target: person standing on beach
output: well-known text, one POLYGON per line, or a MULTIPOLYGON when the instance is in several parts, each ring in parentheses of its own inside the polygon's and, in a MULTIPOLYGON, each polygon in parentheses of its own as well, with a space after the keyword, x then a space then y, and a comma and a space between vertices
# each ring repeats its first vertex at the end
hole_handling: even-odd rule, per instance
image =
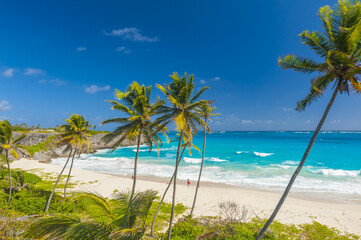
POLYGON ((187 184, 188 188, 190 185, 190 181, 191 180, 187 179, 187 184))

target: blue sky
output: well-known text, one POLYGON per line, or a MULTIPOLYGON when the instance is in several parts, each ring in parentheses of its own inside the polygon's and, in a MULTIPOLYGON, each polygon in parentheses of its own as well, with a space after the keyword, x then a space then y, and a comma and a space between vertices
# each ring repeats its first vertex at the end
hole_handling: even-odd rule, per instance
MULTIPOLYGON (((14 123, 26 123, 30 125, 54 126, 73 113, 83 114, 92 123, 97 125, 103 120, 118 116, 117 112, 112 111, 105 99, 113 99, 114 89, 124 90, 133 80, 149 85, 170 82, 169 74, 173 72, 195 74, 197 89, 206 85, 211 87, 204 98, 216 100, 216 106, 221 115, 212 122, 213 130, 305 130, 314 129, 330 97, 330 92, 302 113, 294 111, 297 101, 305 96, 310 86, 309 77, 295 72, 281 70, 277 64, 277 57, 293 53, 308 57, 314 57, 311 51, 300 43, 298 36, 305 29, 318 30, 322 27, 316 11, 325 4, 334 5, 335 1, 298 0, 248 1, 198 1, 190 0, 176 1, 172 0, 146 1, 37 1, 1 1, 0 6, 1 35, 0 42, 0 109, 0 118, 7 119, 14 123)), ((337 130, 361 130, 361 96, 344 96, 338 96, 324 129, 337 130)), ((154 88, 153 95, 154 99, 161 93, 154 88)))

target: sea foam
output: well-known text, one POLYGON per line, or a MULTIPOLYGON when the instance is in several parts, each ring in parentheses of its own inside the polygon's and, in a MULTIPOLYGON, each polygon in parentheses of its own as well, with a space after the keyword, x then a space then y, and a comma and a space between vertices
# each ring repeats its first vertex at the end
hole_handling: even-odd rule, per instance
POLYGON ((275 153, 268 153, 258 152, 254 152, 255 155, 261 157, 265 157, 273 155, 275 153))

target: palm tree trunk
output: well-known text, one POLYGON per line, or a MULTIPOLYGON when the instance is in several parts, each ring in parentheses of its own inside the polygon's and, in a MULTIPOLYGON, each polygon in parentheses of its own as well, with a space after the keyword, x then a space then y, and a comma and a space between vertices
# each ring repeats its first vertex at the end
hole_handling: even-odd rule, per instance
MULTIPOLYGON (((203 146, 202 159, 199 175, 197 184, 196 188, 195 193, 193 204, 191 209, 190 216, 192 216, 194 210, 197 197, 199 187, 200 183, 201 176, 203 167, 205 154, 206 138, 206 130, 204 127, 204 142, 203 146)), ((206 124, 206 120, 205 118, 205 122, 206 124)))
POLYGON ((282 206, 292 186, 303 166, 306 160, 319 133, 334 102, 336 97, 339 90, 339 85, 337 85, 334 91, 330 101, 326 108, 320 121, 311 139, 307 148, 299 165, 292 176, 284 192, 275 209, 270 217, 260 232, 256 239, 256 240, 260 240, 263 236, 267 229, 270 225, 276 216, 278 212, 282 206))
POLYGON ((55 190, 59 182, 60 178, 61 177, 63 172, 64 172, 65 168, 67 165, 71 156, 71 154, 73 150, 71 148, 69 155, 65 164, 64 165, 64 166, 59 175, 56 182, 51 194, 50 195, 45 208, 44 210, 45 214, 48 210, 50 206, 50 203, 52 199, 55 192, 55 190))
POLYGON ((169 225, 168 234, 168 238, 166 239, 170 240, 171 238, 171 232, 173 220, 174 214, 175 205, 176 189, 177 174, 178 168, 178 162, 180 150, 181 143, 183 134, 183 129, 180 134, 178 146, 177 153, 175 168, 174 175, 173 195, 172 200, 172 208, 169 225))
MULTIPOLYGON (((153 219, 151 227, 151 237, 155 238, 154 237, 154 230, 155 222, 161 206, 168 191, 174 178, 174 172, 169 182, 167 187, 164 192, 161 199, 154 216, 153 219)), ((186 144, 183 149, 179 159, 177 161, 178 167, 184 152, 187 146, 186 144)))
POLYGON ((136 185, 137 171, 137 164, 139 152, 140 146, 141 137, 142 129, 141 129, 138 137, 137 146, 137 150, 135 158, 134 166, 133 183, 131 195, 130 199, 131 198, 132 198, 135 192, 136 185))
POLYGON ((8 207, 10 207, 11 200, 12 194, 12 181, 11 170, 10 166, 9 157, 8 149, 7 148, 5 152, 6 154, 6 158, 8 170, 9 178, 9 194, 8 203, 8 207))
MULTIPOLYGON (((66 193, 68 182, 69 181, 72 170, 74 159, 76 153, 76 149, 75 149, 73 154, 70 167, 68 175, 66 181, 64 188, 64 198, 66 198, 66 193)), ((79 157, 81 153, 80 151, 79 155, 79 157)))

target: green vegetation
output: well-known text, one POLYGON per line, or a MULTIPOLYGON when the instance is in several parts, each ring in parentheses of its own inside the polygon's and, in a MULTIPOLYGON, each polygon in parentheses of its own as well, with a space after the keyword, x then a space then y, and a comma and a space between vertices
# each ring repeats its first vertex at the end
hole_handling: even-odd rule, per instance
POLYGON ((66 196, 66 191, 73 165, 75 155, 77 152, 79 157, 82 152, 85 144, 89 153, 90 144, 89 135, 88 131, 91 126, 88 121, 85 121, 84 117, 77 114, 73 114, 70 118, 65 120, 68 124, 65 124, 60 127, 61 133, 61 139, 58 143, 59 146, 66 146, 64 153, 68 151, 69 153, 67 160, 58 176, 53 189, 49 197, 45 207, 44 212, 47 212, 49 209, 51 201, 53 197, 58 184, 67 165, 72 155, 71 165, 67 177, 64 188, 64 199, 66 196))
POLYGON ((28 152, 31 156, 33 155, 37 152, 45 151, 49 151, 51 149, 56 146, 57 138, 57 136, 55 135, 51 135, 43 142, 39 142, 38 144, 31 146, 24 146, 25 150, 26 148, 28 152))
MULTIPOLYGON (((203 142, 202 159, 197 183, 193 202, 190 214, 192 217, 195 206, 199 187, 203 168, 205 155, 206 139, 207 130, 210 134, 210 129, 205 126, 204 127, 204 138, 203 142)), ((219 115, 219 113, 213 113, 216 109, 216 107, 211 107, 211 106, 212 101, 207 103, 200 106, 196 109, 198 115, 204 119, 205 124, 207 124, 207 120, 213 121, 210 117, 219 115)))
POLYGON ((18 159, 19 157, 17 152, 23 147, 19 145, 18 146, 18 142, 25 137, 25 133, 20 136, 16 138, 13 136, 14 130, 12 126, 8 120, 2 120, 4 121, 0 121, 0 155, 4 155, 7 166, 8 172, 9 189, 8 194, 8 206, 10 206, 12 196, 12 177, 10 165, 10 160, 9 158, 11 154, 14 158, 18 159))
POLYGON ((208 130, 209 128, 202 118, 197 112, 197 108, 209 103, 207 100, 198 100, 205 90, 209 89, 209 87, 204 87, 196 93, 194 93, 195 88, 193 80, 194 76, 187 77, 186 72, 183 77, 179 77, 178 73, 174 73, 170 76, 173 80, 170 84, 158 85, 157 86, 165 96, 168 101, 168 106, 162 106, 158 112, 161 116, 155 121, 155 124, 165 126, 173 121, 179 134, 177 153, 175 161, 175 166, 173 186, 172 206, 172 210, 169 223, 168 235, 168 239, 170 239, 171 235, 176 197, 176 189, 178 166, 178 161, 180 154, 183 135, 192 142, 193 134, 197 134, 198 126, 200 126, 208 130))
POLYGON ((318 14, 323 24, 323 31, 314 31, 310 32, 307 30, 300 34, 301 42, 309 47, 314 52, 317 57, 317 61, 297 56, 292 54, 279 59, 279 64, 282 69, 291 69, 295 71, 307 74, 317 74, 316 78, 311 78, 311 86, 309 94, 302 100, 297 103, 296 110, 302 111, 313 102, 322 96, 329 86, 333 85, 333 94, 313 135, 298 166, 290 180, 285 190, 274 211, 256 239, 259 240, 273 221, 284 202, 292 186, 303 166, 322 127, 333 104, 338 93, 342 93, 349 94, 351 89, 356 93, 361 93, 361 83, 358 76, 361 72, 360 62, 361 60, 361 24, 361 5, 359 1, 347 0, 342 0, 337 3, 333 9, 327 5, 319 9, 318 14), (318 60, 323 62, 317 62, 318 60))
POLYGON ((65 120, 67 124, 54 128, 29 127, 25 124, 13 126, 6 120, 0 121, 0 186, 2 190, 0 194, 0 238, 6 239, 37 238, 44 239, 137 239, 155 237, 159 239, 240 239, 244 240, 251 239, 361 239, 355 235, 344 233, 316 222, 295 226, 274 221, 304 164, 338 94, 354 92, 361 93, 361 83, 358 78, 361 71, 361 5, 358 1, 340 0, 335 7, 325 6, 320 9, 318 14, 323 24, 323 32, 305 31, 300 34, 301 41, 317 54, 317 61, 293 55, 278 58, 281 69, 291 69, 298 72, 317 75, 311 81, 310 93, 297 104, 296 110, 302 111, 323 95, 327 88, 332 84, 334 89, 332 96, 301 160, 277 206, 268 220, 256 218, 249 220, 246 211, 240 212, 240 207, 231 202, 219 204, 224 217, 215 217, 191 218, 195 206, 205 153, 206 132, 211 132, 207 123, 216 107, 210 107, 214 101, 199 99, 208 87, 204 87, 197 92, 192 76, 173 74, 171 84, 156 85, 165 97, 166 101, 159 98, 151 105, 151 86, 147 87, 133 82, 124 93, 116 89, 116 97, 120 102, 110 101, 113 110, 118 110, 127 116, 106 120, 101 124, 118 123, 119 125, 113 132, 107 133, 103 140, 108 143, 115 141, 114 148, 118 147, 124 140, 137 141, 137 149, 135 157, 133 186, 130 192, 117 193, 113 200, 94 193, 74 193, 66 199, 66 191, 76 153, 80 156, 85 146, 89 151, 90 143, 89 137, 103 132, 88 129, 93 126, 80 115, 74 114, 65 120), (156 193, 151 190, 136 193, 137 165, 140 144, 142 139, 151 147, 162 143, 158 133, 166 133, 168 124, 175 124, 178 134, 175 139, 178 145, 173 176, 159 203, 155 201, 156 193), (204 143, 200 171, 192 208, 189 215, 173 225, 174 216, 181 216, 186 210, 182 204, 176 204, 176 192, 178 167, 186 148, 196 147, 192 144, 193 136, 198 133, 199 128, 204 129, 204 143), (18 152, 25 147, 31 156, 37 152, 50 150, 55 144, 66 147, 64 151, 69 153, 66 163, 56 179, 43 179, 33 174, 22 171, 10 170, 10 155, 18 159, 18 152), (60 132, 61 141, 57 141, 57 136, 49 136, 46 141, 32 146, 19 146, 19 142, 27 132, 60 132), (172 203, 162 203, 169 187, 173 183, 172 203), (68 175, 62 175, 70 159, 71 163, 68 175), (63 198, 55 191, 58 186, 64 189, 63 198), (20 137, 14 138, 14 131, 23 132, 20 137), (149 235, 147 228, 152 222, 152 229, 149 235), (45 214, 41 215, 45 205, 45 214), (60 182, 66 178, 65 184, 60 182), (158 232, 154 234, 153 227, 158 232))
MULTIPOLYGON (((22 239, 25 237, 52 239, 62 230, 67 229, 61 236, 66 239, 88 239, 84 236, 95 236, 99 233, 100 239, 109 239, 108 237, 119 239, 124 236, 130 237, 125 239, 137 239, 146 233, 147 227, 151 223, 153 215, 157 206, 158 202, 153 202, 156 196, 154 191, 148 191, 136 193, 130 199, 131 193, 120 193, 116 190, 114 199, 108 199, 93 193, 73 193, 70 197, 64 198, 55 193, 47 215, 42 215, 44 208, 51 193, 50 189, 55 182, 48 176, 42 178, 32 173, 16 170, 12 170, 13 182, 13 192, 12 201, 8 209, 7 203, 9 187, 7 179, 7 169, 3 168, 0 172, 0 184, 3 189, 0 193, 0 239, 22 239), (78 236, 74 229, 78 230, 81 228, 83 238, 78 236), (95 233, 91 227, 95 227, 100 232, 95 233), (57 223, 56 226, 51 223, 57 223)), ((162 206, 156 228, 162 230, 167 225, 171 210, 171 204, 166 203, 162 206)), ((176 205, 176 215, 181 214, 185 211, 185 207, 181 204, 176 205)), ((59 184, 58 187, 64 187, 64 184, 59 184)))
POLYGON ((158 135, 158 132, 162 132, 165 134, 166 129, 164 126, 156 127, 150 118, 157 114, 158 110, 164 105, 165 101, 158 99, 155 103, 151 104, 151 86, 147 87, 144 85, 140 85, 136 82, 133 82, 124 93, 116 89, 115 97, 122 102, 120 102, 107 100, 112 104, 112 110, 116 110, 126 114, 127 117, 110 119, 104 121, 100 124, 117 123, 121 125, 115 129, 115 130, 104 137, 105 142, 108 143, 117 139, 113 146, 113 150, 126 140, 132 141, 137 140, 137 150, 135 156, 133 179, 132 194, 133 195, 136 187, 137 173, 137 165, 140 145, 142 137, 144 138, 144 142, 148 144, 151 150, 153 144, 155 144, 158 150, 158 142, 162 145, 162 141, 158 135))
MULTIPOLYGON (((219 240, 224 239, 255 240, 256 234, 265 222, 257 218, 255 218, 245 223, 239 222, 228 222, 218 218, 214 218, 204 217, 206 218, 192 219, 184 219, 176 224, 175 225, 172 230, 172 239, 177 240, 192 240, 196 239, 219 240)), ((314 240, 324 240, 329 239, 335 240, 360 239, 360 237, 352 234, 342 233, 334 228, 330 228, 315 221, 310 224, 295 225, 289 224, 283 224, 277 221, 275 221, 271 226, 264 236, 264 239, 273 240, 291 240, 295 239, 314 240)), ((166 234, 161 234, 161 239, 166 239, 166 234)))

